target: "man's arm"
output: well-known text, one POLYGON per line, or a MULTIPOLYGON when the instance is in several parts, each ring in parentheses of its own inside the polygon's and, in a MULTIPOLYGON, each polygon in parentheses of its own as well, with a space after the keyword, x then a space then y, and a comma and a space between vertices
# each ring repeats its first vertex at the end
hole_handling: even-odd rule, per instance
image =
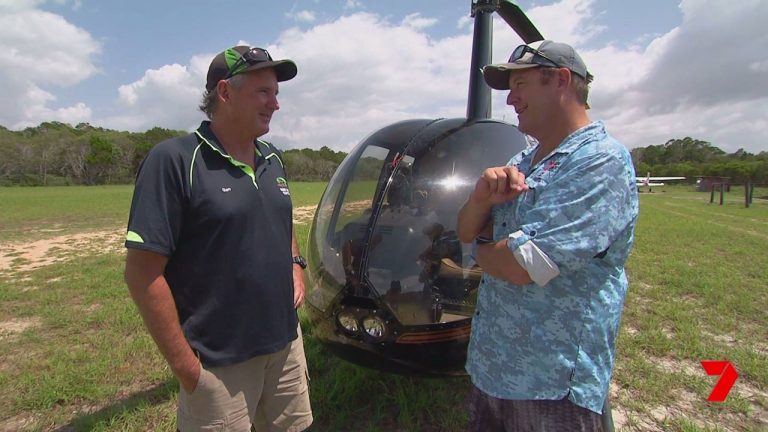
MULTIPOLYGON (((515 199, 528 189, 524 175, 514 166, 487 168, 478 180, 472 193, 459 212, 457 224, 457 231, 460 241, 471 244, 478 235, 491 239, 493 235, 493 226, 491 216, 491 211, 494 205, 501 204, 515 199)), ((507 246, 507 239, 477 246, 475 259, 485 272, 495 277, 517 284, 526 284, 532 281, 527 271, 519 263, 507 246)))
POLYGON ((124 276, 132 298, 136 305, 150 334, 183 388, 190 394, 196 388, 200 372, 199 361, 192 350, 183 334, 178 318, 176 307, 170 289, 164 276, 164 271, 167 261, 165 256, 151 252, 128 248, 124 276))
MULTIPOLYGON (((293 269, 294 301, 294 307, 297 308, 302 304, 304 300, 305 290, 303 269, 298 264, 292 264, 293 269)), ((296 238, 295 227, 292 225, 292 256, 296 256, 301 255, 296 238)))
POLYGON ((496 242, 478 246, 475 259, 484 271, 494 277, 519 285, 527 284, 533 282, 528 272, 518 261, 508 246, 508 239, 504 239, 496 242))
POLYGON ((471 243, 476 237, 482 233, 489 235, 491 230, 491 208, 493 207, 486 202, 473 199, 474 194, 472 194, 459 211, 457 221, 457 233, 459 240, 463 243, 471 243))

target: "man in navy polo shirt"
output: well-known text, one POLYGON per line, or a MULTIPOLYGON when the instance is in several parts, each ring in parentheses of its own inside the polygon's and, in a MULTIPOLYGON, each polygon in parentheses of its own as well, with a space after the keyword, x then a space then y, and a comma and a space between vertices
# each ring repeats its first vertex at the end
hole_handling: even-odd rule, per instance
POLYGON ((230 431, 269 430, 301 431, 312 423, 305 358, 296 309, 304 299, 303 271, 304 259, 300 256, 292 223, 292 202, 279 150, 258 138, 267 133, 272 116, 278 109, 278 83, 292 79, 298 74, 295 63, 289 60, 274 61, 265 49, 236 46, 216 55, 210 66, 201 109, 208 117, 193 134, 160 142, 150 151, 139 169, 128 224, 125 281, 148 329, 180 384, 176 426, 181 432, 209 429, 230 431))

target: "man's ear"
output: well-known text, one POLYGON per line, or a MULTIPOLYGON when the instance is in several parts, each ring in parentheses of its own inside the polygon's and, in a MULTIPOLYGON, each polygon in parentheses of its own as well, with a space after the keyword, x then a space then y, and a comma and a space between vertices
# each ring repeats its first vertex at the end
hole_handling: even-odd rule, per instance
POLYGON ((220 101, 225 101, 229 100, 231 96, 230 93, 231 88, 228 81, 224 80, 220 80, 217 84, 217 93, 220 101))
POLYGON ((564 88, 568 88, 572 80, 572 73, 569 69, 565 68, 557 68, 557 79, 558 87, 564 88))

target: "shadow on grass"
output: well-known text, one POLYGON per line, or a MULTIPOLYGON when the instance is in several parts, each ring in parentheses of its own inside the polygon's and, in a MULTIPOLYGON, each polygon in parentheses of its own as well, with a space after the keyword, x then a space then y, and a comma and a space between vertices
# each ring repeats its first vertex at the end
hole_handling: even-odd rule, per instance
POLYGON ((178 385, 175 379, 171 379, 155 385, 143 391, 134 394, 125 399, 121 399, 92 413, 79 415, 68 424, 55 429, 54 432, 87 431, 98 429, 103 429, 103 426, 113 424, 121 419, 129 418, 135 413, 146 409, 152 406, 164 403, 174 398, 178 390, 178 385))

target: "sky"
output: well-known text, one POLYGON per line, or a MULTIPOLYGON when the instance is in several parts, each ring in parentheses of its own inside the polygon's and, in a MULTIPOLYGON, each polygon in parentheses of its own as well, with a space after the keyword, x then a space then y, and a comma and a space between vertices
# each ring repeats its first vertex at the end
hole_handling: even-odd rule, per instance
MULTIPOLYGON (((267 48, 275 59, 290 58, 298 64, 298 77, 280 84, 280 110, 274 115, 267 139, 282 149, 327 147, 347 152, 377 129, 404 119, 465 117, 472 37, 471 0, 287 0, 283 1, 111 0, 0 0, 0 125, 15 131, 51 120, 75 125, 82 122, 111 129, 141 132, 156 126, 191 131, 206 117, 198 108, 211 58, 227 47, 242 44, 267 48)), ((591 119, 604 121, 609 132, 629 148, 657 145, 686 136, 709 142, 729 153, 741 148, 753 153, 768 151, 768 31, 768 0, 655 0, 633 1, 607 0, 517 1, 545 38, 568 43, 577 49, 595 78, 590 91, 591 119)), ((521 40, 498 16, 493 23, 493 62, 504 62, 521 40)), ((517 125, 515 111, 505 104, 505 92, 493 91, 493 117, 517 125)))

